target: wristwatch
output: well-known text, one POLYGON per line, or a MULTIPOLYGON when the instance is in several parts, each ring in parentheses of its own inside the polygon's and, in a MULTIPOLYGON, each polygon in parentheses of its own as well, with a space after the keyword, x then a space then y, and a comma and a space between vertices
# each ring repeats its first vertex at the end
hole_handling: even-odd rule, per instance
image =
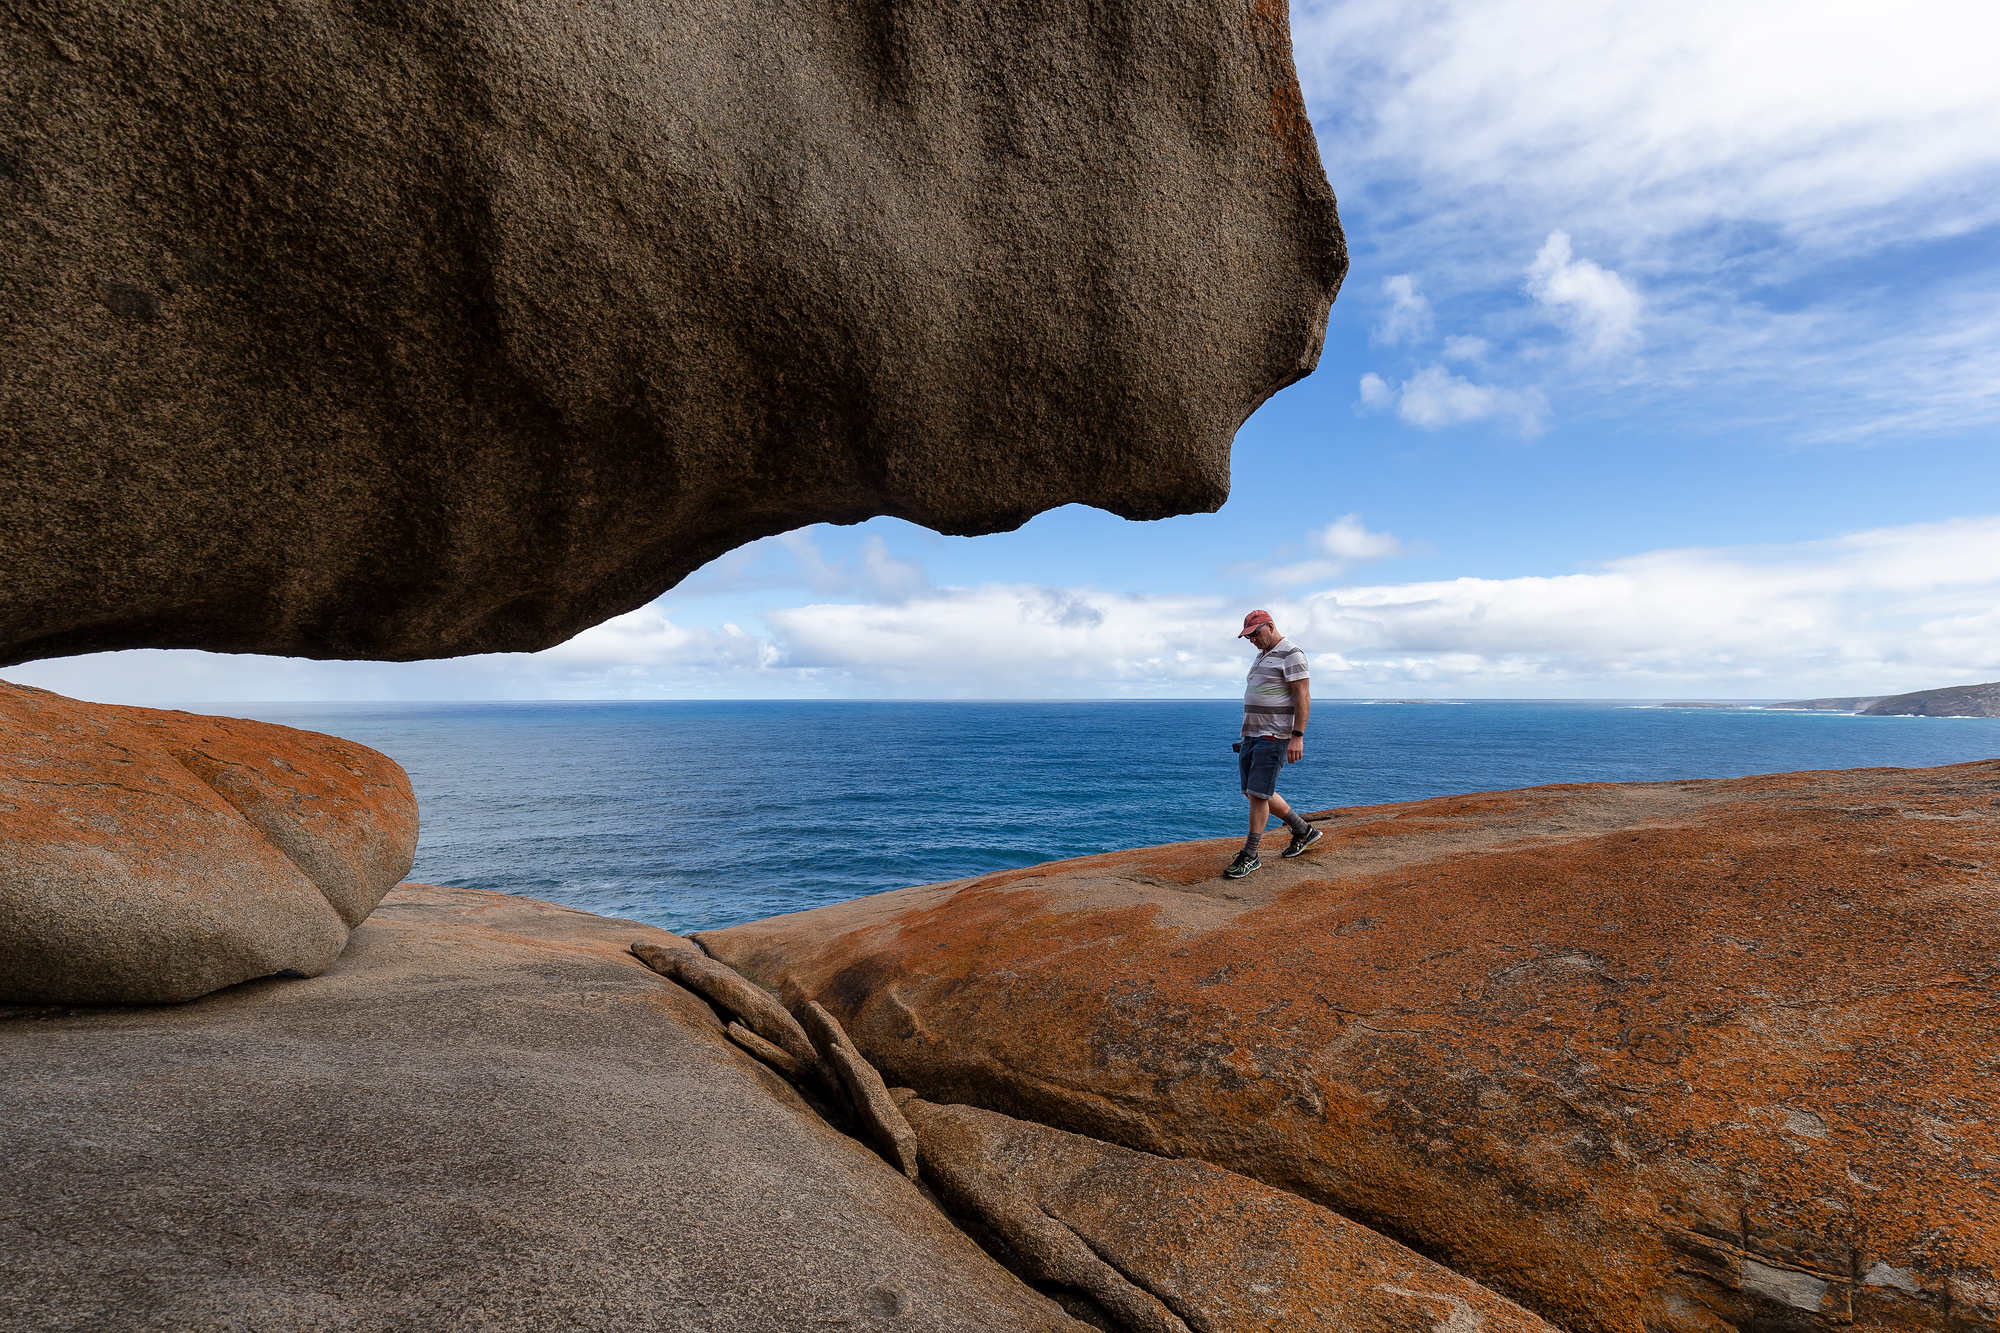
POLYGON ((1305 734, 1304 730, 1294 729, 1291 732, 1291 737, 1302 738, 1305 734))

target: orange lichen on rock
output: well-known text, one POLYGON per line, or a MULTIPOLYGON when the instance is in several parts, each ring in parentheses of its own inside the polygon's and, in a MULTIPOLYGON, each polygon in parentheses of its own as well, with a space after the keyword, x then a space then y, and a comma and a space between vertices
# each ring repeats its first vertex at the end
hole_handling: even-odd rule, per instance
POLYGON ((715 957, 828 1006, 887 1077, 935 1101, 964 1102, 1172 1157, 1203 1159, 1300 1195, 1395 1237, 1567 1327, 1622 1333, 1767 1328, 1951 1329, 2000 1325, 2000 1133, 1996 1133, 1996 970, 2000 970, 2000 761, 1929 770, 1863 770, 1703 782, 1557 787, 1320 815, 1324 848, 1235 884, 1218 879, 1227 841, 1119 853, 864 900, 701 935, 715 957))
POLYGON ((226 985, 287 970, 317 976, 340 954, 348 935, 412 866, 418 812, 407 778, 392 759, 350 741, 265 723, 158 710, 85 704, 37 689, 0 684, 0 1001, 36 1003, 152 1003, 188 1000, 226 985))

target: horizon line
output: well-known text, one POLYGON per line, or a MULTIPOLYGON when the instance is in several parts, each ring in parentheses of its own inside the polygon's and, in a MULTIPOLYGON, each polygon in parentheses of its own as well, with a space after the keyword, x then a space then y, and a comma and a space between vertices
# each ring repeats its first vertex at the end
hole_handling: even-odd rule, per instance
MULTIPOLYGON (((648 703, 911 704, 1055 704, 1240 703, 1236 695, 1197 696, 1020 696, 984 697, 932 696, 697 696, 490 697, 168 700, 137 706, 166 708, 194 704, 320 705, 325 704, 644 704, 648 703)), ((1453 703, 1708 703, 1748 705, 1810 701, 1798 696, 1732 697, 1676 695, 1644 696, 1418 696, 1386 694, 1313 697, 1314 704, 1453 703)))

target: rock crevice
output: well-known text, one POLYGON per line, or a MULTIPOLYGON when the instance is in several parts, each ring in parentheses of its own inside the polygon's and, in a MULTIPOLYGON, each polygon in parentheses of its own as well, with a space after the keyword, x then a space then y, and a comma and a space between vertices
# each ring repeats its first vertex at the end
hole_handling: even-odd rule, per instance
MULTIPOLYGON (((1549 1333, 1549 1326, 1515 1305, 1397 1243, 1302 1199, 1199 1161, 1175 1161, 972 1107, 930 1103, 906 1089, 889 1090, 824 1006, 800 998, 799 1022, 821 1057, 838 1071, 846 1109, 889 1164, 935 1191, 935 1202, 1011 1270, 1093 1326, 1116 1333, 1399 1333, 1440 1302, 1491 1333, 1549 1333)), ((763 1013, 762 1027, 784 1029, 770 1014, 776 999, 721 964, 642 940, 631 951, 655 971, 690 988, 733 1017, 763 1013)), ((819 1080, 787 1050, 731 1022, 731 1037, 810 1095, 819 1080)))

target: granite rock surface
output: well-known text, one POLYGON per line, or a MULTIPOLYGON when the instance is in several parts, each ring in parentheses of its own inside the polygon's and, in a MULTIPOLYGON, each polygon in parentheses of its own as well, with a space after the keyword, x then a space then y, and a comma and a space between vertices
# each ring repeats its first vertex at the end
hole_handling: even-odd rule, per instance
POLYGON ((411 867, 418 833, 417 807, 405 774, 391 759, 354 742, 265 723, 168 711, 81 703, 49 692, 0 682, 0 1002, 153 1003, 187 1000, 224 986, 282 971, 318 975, 338 957, 350 933, 411 867))
POLYGON ((1058 1308, 996 1265, 871 1150, 825 1125, 780 1079, 726 1039, 720 1018, 699 997, 652 974, 625 951, 635 937, 684 947, 666 932, 506 895, 405 885, 357 929, 344 955, 319 978, 255 981, 173 1007, 0 1010, 0 1324, 11 1330, 521 1330, 844 1330, 1082 1333, 1058 1308))
POLYGON ((977 0, 646 0, 552 6, 511 0, 362 0, 344 5, 18 0, 0 30, 15 121, 0 151, 0 409, 9 434, 0 490, 0 663, 140 645, 383 660, 543 648, 650 600, 707 561, 747 541, 812 523, 894 515, 952 534, 995 532, 1072 501, 1140 519, 1216 508, 1226 496, 1232 434, 1267 395, 1312 370, 1347 256, 1293 67, 1286 7, 1277 0, 977 0))
POLYGON ((887 1078, 937 1102, 969 1104, 1169 1157, 1204 1160, 1315 1202, 1396 1239, 1566 1328, 1605 1333, 2000 1328, 2000 961, 2000 761, 1931 769, 1804 773, 1710 782, 1552 787, 1339 811, 1319 817, 1323 847, 1235 884, 1221 879, 1228 840, 1120 852, 893 893, 699 936, 715 957, 832 1011, 887 1078))

